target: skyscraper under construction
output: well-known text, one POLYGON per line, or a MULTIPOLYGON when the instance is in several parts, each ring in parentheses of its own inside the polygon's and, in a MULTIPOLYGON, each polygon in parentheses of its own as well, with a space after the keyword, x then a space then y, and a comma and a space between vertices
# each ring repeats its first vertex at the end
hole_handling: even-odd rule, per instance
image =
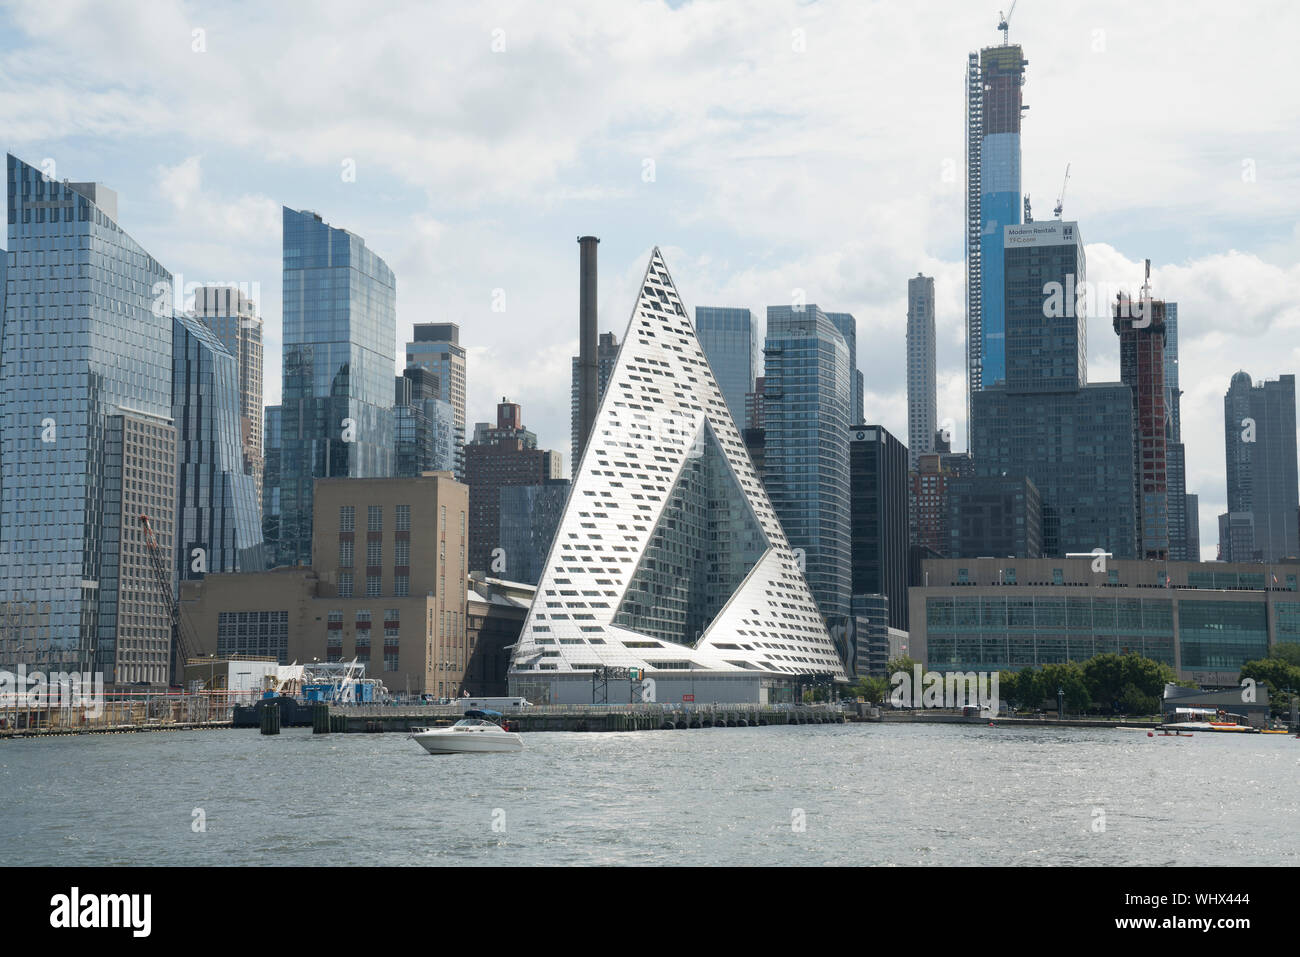
POLYGON ((1026 107, 1022 102, 1025 60, 1020 46, 1005 42, 1006 19, 998 27, 1004 30, 1004 43, 967 56, 967 226, 966 230, 967 294, 968 438, 972 396, 983 387, 1005 380, 1005 319, 1003 295, 1003 228, 1021 223, 1021 116, 1026 107))

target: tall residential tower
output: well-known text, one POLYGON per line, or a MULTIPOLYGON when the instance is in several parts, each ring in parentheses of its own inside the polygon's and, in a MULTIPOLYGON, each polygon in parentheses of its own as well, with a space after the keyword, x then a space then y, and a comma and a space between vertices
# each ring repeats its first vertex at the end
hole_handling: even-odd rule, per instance
POLYGON ((916 473, 920 456, 935 451, 935 436, 937 429, 937 404, 935 303, 934 280, 918 273, 917 277, 908 280, 908 310, 906 340, 907 357, 908 429, 909 470, 916 473))
POLYGON ((1023 109, 1022 95, 1025 61, 1020 45, 1004 43, 968 55, 966 132, 967 190, 966 194, 968 434, 974 434, 971 418, 975 392, 1006 378, 1003 288, 1003 229, 1022 222, 1020 129, 1023 109))

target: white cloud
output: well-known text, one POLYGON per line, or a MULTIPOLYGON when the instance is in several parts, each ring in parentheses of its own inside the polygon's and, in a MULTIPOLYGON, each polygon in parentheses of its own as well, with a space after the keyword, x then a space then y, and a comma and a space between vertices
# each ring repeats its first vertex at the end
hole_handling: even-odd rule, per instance
MULTIPOLYGON (((859 362, 868 383, 867 416, 905 437, 904 331, 906 280, 920 271, 936 277, 940 407, 964 445, 963 78, 966 52, 997 41, 992 10, 953 1, 924 8, 843 0, 795 7, 754 0, 622 4, 585 0, 564 4, 360 5, 342 0, 204 8, 178 1, 102 8, 101 4, 17 2, 3 14, 10 47, 0 53, 0 123, 16 152, 59 158, 61 174, 107 181, 122 193, 123 225, 170 268, 194 277, 259 281, 267 324, 267 400, 278 397, 279 204, 310 208, 364 237, 398 274, 399 348, 415 321, 458 321, 471 352, 469 420, 489 419, 502 393, 519 400, 542 443, 565 449, 569 432, 569 356, 576 343, 576 234, 601 235, 600 326, 622 334, 650 245, 662 246, 688 305, 746 305, 759 313, 803 287, 809 300, 859 317, 859 362), (356 183, 340 183, 342 160, 356 161, 356 183), (506 313, 490 310, 495 288, 507 291, 506 313), (206 52, 193 51, 193 30, 204 29, 206 52), (654 160, 654 181, 643 180, 644 159, 654 160)), ((1028 57, 1023 181, 1041 218, 1054 204, 1066 162, 1072 163, 1065 217, 1081 221, 1093 281, 1141 282, 1140 258, 1154 259, 1156 292, 1180 303, 1190 488, 1203 494, 1203 541, 1216 540, 1209 502, 1222 500, 1221 397, 1233 370, 1272 377, 1299 364, 1300 86, 1290 80, 1291 40, 1300 30, 1300 8, 1278 2, 1241 10, 1202 0, 1170 10, 1105 0, 1088 5, 1021 5, 1010 30, 1028 57), (1249 70, 1205 69, 1204 63, 1249 64, 1249 70)), ((1116 338, 1104 318, 1090 322, 1090 378, 1117 378, 1116 338)))

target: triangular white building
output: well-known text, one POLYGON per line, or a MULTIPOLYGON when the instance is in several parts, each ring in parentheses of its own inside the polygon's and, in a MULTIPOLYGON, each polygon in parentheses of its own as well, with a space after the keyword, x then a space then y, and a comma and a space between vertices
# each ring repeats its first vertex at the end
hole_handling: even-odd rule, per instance
MULTIPOLYGON (((511 664, 511 692, 562 702, 591 702, 596 667, 643 668, 659 701, 766 701, 811 676, 846 681, 843 665, 734 423, 657 247, 652 253, 633 313, 511 664)), ((609 684, 608 701, 627 700, 637 689, 609 684)))

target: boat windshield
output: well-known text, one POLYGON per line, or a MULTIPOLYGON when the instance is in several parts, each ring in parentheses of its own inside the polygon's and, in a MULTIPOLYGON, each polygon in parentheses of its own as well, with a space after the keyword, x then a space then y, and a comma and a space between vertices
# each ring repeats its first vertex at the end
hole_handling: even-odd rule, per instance
POLYGON ((465 718, 456 722, 455 727, 474 727, 479 726, 498 728, 496 724, 490 721, 474 718, 465 718))

